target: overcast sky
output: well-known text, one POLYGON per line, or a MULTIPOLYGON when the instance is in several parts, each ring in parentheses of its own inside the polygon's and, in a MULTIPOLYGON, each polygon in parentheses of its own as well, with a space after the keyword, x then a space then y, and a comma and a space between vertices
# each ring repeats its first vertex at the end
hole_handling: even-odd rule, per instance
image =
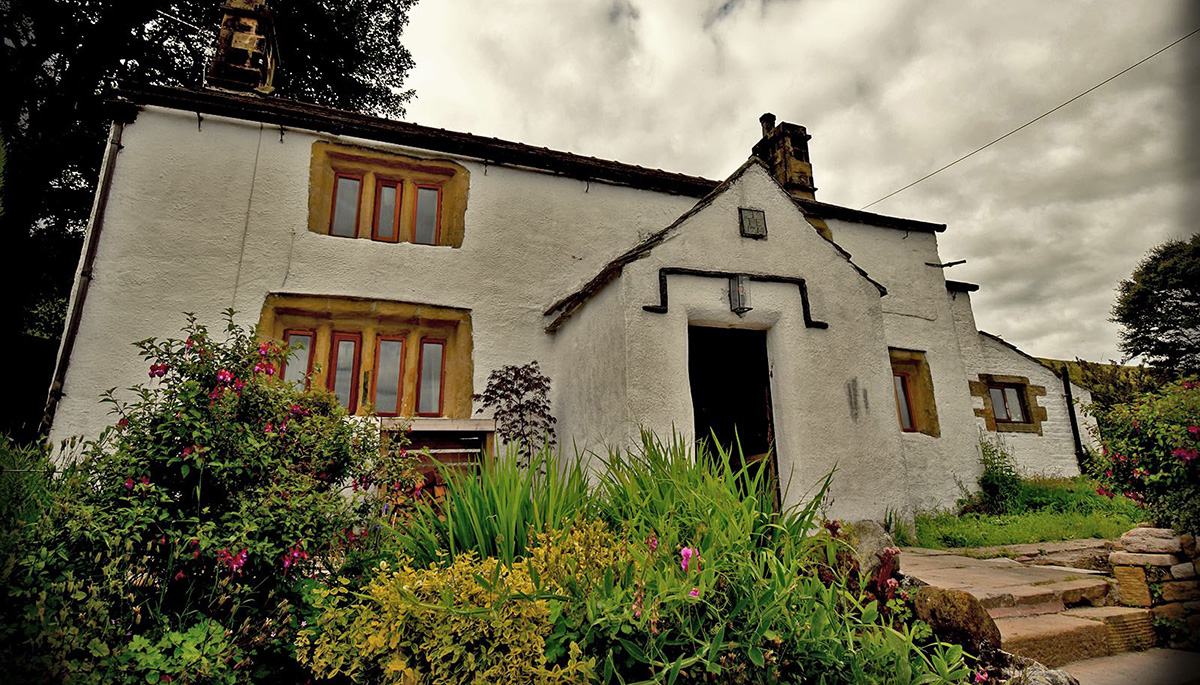
MULTIPOLYGON (((760 134, 758 116, 767 111, 808 128, 818 200, 860 208, 1054 107, 1200 26, 1200 13, 1185 11, 1185 0, 1129 2, 818 0, 424 0, 412 11, 405 41, 417 63, 407 84, 418 92, 406 116, 411 121, 723 180, 743 162, 760 134)), ((1184 206, 1200 180, 1186 109, 1197 102, 1200 33, 1087 96, 936 177, 870 208, 881 213, 945 223, 949 229, 939 237, 942 259, 968 261, 945 272, 948 278, 981 284, 973 299, 977 325, 1040 357, 1118 359, 1117 328, 1107 320, 1116 285, 1153 245, 1200 230, 1195 210, 1184 206)))

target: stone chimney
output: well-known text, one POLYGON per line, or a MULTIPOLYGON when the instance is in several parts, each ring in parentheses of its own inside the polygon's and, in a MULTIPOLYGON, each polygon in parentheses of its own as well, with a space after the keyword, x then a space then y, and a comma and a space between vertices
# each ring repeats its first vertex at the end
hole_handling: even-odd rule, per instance
POLYGON ((210 87, 231 91, 270 94, 274 89, 273 82, 277 61, 277 47, 272 15, 264 0, 227 0, 222 8, 223 14, 215 55, 207 71, 207 82, 210 87))
POLYGON ((762 127, 762 139, 752 148, 752 154, 765 162, 774 177, 789 193, 798 198, 814 200, 816 188, 813 184, 812 169, 809 158, 808 143, 810 137, 803 126, 785 122, 776 125, 776 118, 773 114, 767 113, 761 116, 759 120, 762 127))

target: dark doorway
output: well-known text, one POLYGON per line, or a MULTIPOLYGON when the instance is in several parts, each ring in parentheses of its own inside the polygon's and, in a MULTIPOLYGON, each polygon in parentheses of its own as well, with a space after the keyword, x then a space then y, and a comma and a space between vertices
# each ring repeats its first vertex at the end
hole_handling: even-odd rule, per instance
MULTIPOLYGON (((710 444, 714 439, 727 449, 740 442, 741 454, 753 473, 764 467, 768 468, 767 479, 778 501, 777 471, 775 465, 769 370, 765 331, 729 329, 689 326, 689 375, 697 441, 710 444)), ((736 461, 731 465, 738 470, 744 465, 736 461)), ((732 459, 737 460, 739 455, 733 450, 732 459)))

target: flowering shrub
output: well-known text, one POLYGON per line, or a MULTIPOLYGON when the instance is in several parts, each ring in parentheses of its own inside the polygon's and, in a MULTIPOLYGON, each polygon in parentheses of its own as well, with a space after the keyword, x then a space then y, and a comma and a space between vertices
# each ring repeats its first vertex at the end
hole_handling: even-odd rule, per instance
POLYGON ((58 478, 51 501, 26 527, 22 544, 11 554, 2 579, 9 589, 0 632, 5 659, 32 678, 84 682, 235 682, 275 676, 297 679, 292 643, 308 578, 340 569, 355 531, 361 530, 371 498, 343 496, 343 482, 371 479, 381 464, 378 433, 370 423, 350 420, 330 393, 300 391, 277 377, 287 350, 233 324, 231 312, 225 336, 219 340, 189 317, 185 340, 147 340, 137 344, 148 365, 148 384, 133 388, 136 400, 127 404, 107 396, 117 421, 58 478))
POLYGON ((1099 437, 1103 451, 1093 459, 1093 474, 1101 484, 1097 491, 1110 497, 1121 494, 1141 504, 1156 522, 1184 531, 1200 531, 1200 381, 1185 380, 1168 384, 1156 391, 1146 393, 1131 402, 1105 407, 1094 405, 1091 410, 1104 428, 1099 437))

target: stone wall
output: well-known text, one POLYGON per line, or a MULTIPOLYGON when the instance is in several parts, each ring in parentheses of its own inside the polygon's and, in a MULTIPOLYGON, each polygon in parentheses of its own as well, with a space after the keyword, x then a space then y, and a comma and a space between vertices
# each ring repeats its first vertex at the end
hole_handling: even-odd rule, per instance
POLYGON ((1194 643, 1200 635, 1200 556, 1197 549, 1195 536, 1162 528, 1138 527, 1124 534, 1121 539, 1124 550, 1111 553, 1109 560, 1119 587, 1119 599, 1124 605, 1150 608, 1152 615, 1170 647, 1185 647, 1189 635, 1194 643))

